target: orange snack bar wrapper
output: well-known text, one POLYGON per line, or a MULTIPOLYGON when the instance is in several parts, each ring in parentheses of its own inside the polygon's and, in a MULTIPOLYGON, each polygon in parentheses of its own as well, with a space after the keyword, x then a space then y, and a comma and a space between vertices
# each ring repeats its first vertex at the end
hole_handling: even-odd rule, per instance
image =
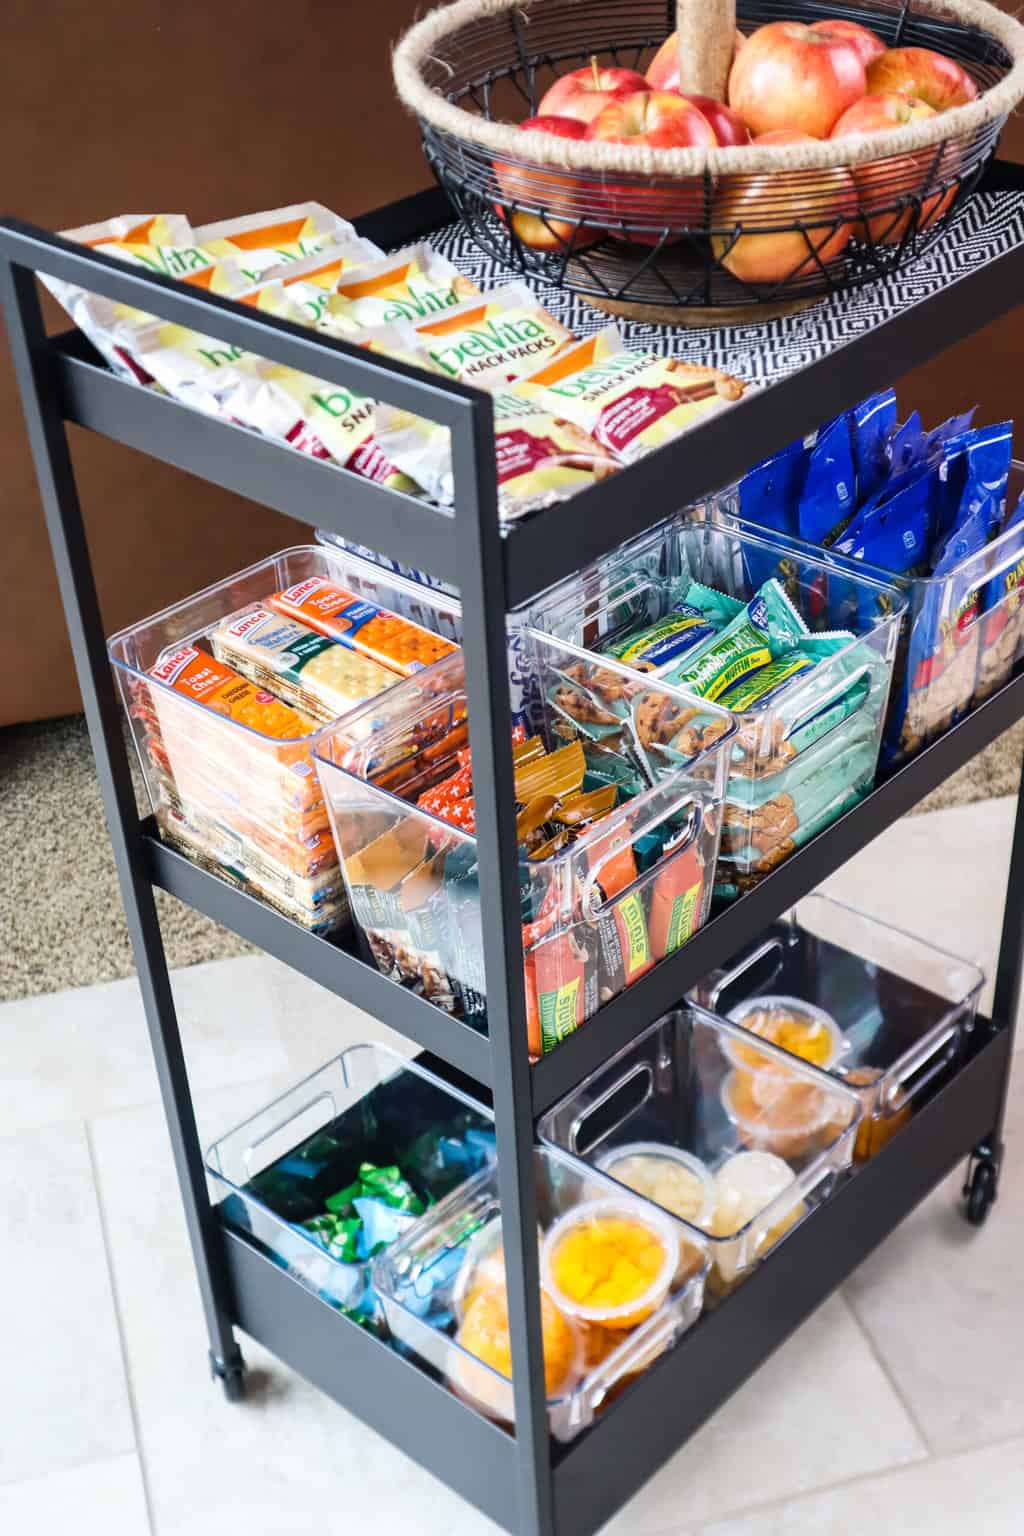
POLYGON ((267 605, 281 614, 300 621, 325 636, 358 651, 401 676, 408 676, 427 667, 457 649, 453 642, 443 639, 405 618, 380 608, 322 577, 311 577, 306 580, 272 595, 267 600, 267 605))

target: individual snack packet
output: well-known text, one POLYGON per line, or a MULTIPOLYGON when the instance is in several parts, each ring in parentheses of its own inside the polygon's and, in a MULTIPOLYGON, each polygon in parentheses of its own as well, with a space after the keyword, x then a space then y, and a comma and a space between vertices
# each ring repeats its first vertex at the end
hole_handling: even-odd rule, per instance
POLYGON ((661 675, 677 664, 681 656, 714 636, 716 630, 700 609, 678 601, 666 615, 654 622, 624 635, 610 637, 597 643, 598 652, 634 669, 661 675))
MULTIPOLYGON (((494 394, 495 438, 500 518, 508 522, 565 499, 617 471, 617 461, 576 424, 553 416, 538 405, 512 391, 499 391, 494 394)), ((455 495, 449 430, 412 413, 381 403, 377 409, 377 436, 382 452, 431 498, 443 505, 451 505, 455 495)))
POLYGON ((455 644, 406 619, 365 600, 323 577, 310 577, 270 596, 266 604, 279 613, 295 619, 333 640, 360 652, 402 676, 409 676, 457 650, 455 644))
POLYGON ((307 258, 342 240, 357 238, 353 225, 319 203, 309 202, 203 225, 194 230, 195 243, 212 261, 219 262, 229 258, 236 258, 252 284, 256 284, 268 270, 289 262, 307 258))
POLYGON ((62 237, 88 246, 97 251, 120 258, 164 276, 186 280, 212 265, 212 259, 198 245, 190 223, 183 214, 159 214, 143 216, 124 215, 96 224, 62 232, 62 237))
POLYGON ((433 369, 448 378, 484 388, 495 388, 511 382, 533 369, 541 359, 554 355, 573 339, 571 333, 548 313, 525 284, 515 283, 448 309, 443 315, 415 323, 413 330, 433 369))
POLYGON ((255 686, 232 668, 191 644, 185 644, 162 654, 147 674, 175 691, 236 722, 277 740, 293 740, 312 733, 314 723, 298 711, 255 686))
MULTIPOLYGON (((310 257, 273 266, 263 274, 249 302, 263 312, 284 313, 307 325, 318 325, 330 295, 344 275, 362 268, 376 260, 381 254, 374 244, 356 235, 333 243, 310 257)), ((214 273, 232 269, 245 279, 244 265, 236 258, 219 264, 214 273)), ((253 289, 252 281, 248 279, 248 288, 253 289)))
MULTIPOLYGON (((718 698, 742 678, 775 660, 779 654, 789 650, 808 633, 806 626, 788 599, 779 583, 773 579, 766 583, 749 603, 740 607, 720 631, 702 645, 696 655, 687 658, 664 674, 664 681, 710 700, 718 698)), ((728 599, 722 604, 723 595, 694 584, 690 589, 689 603, 709 614, 726 612, 732 605, 728 599)))
POLYGON ((886 446, 897 425, 897 408, 895 391, 891 387, 867 398, 849 413, 849 430, 856 480, 856 494, 858 503, 863 504, 881 489, 889 473, 889 463, 886 446))
POLYGON ((560 350, 557 356, 522 379, 516 390, 544 405, 550 412, 573 420, 612 453, 628 463, 674 439, 703 418, 742 398, 746 388, 740 381, 720 371, 652 353, 633 352, 627 349, 617 329, 613 325, 584 340, 560 350))
POLYGON ((477 285, 463 275, 445 258, 426 244, 418 244, 368 266, 356 275, 342 277, 320 317, 320 324, 332 334, 344 336, 367 326, 389 325, 399 321, 415 324, 436 316, 481 293, 477 285))
POLYGON ((661 859, 655 867, 657 871, 651 885, 648 918, 649 944, 654 961, 658 961, 673 953, 690 939, 699 925, 704 907, 705 871, 699 848, 699 839, 686 825, 670 834, 663 844, 661 859))
POLYGON ((925 436, 919 412, 914 411, 906 422, 894 428, 890 435, 886 450, 889 467, 889 478, 895 478, 903 475, 921 461, 924 455, 925 436))
POLYGON ((262 604, 254 604, 222 621, 209 634, 214 655, 319 723, 330 723, 360 704, 383 693, 397 681, 397 674, 355 651, 262 604))
MULTIPOLYGON (((794 537, 799 533, 798 510, 806 481, 815 438, 813 434, 808 438, 795 441, 758 465, 739 482, 738 492, 740 516, 764 530, 794 537)), ((775 576, 791 594, 799 579, 797 562, 793 558, 750 543, 742 553, 750 587, 756 589, 775 576)))
POLYGON ((856 505, 856 479, 849 421, 846 415, 841 415, 820 430, 817 441, 810 453, 805 481, 798 509, 798 533, 802 539, 825 548, 830 548, 851 521, 856 505))
MULTIPOLYGON (((837 553, 871 564, 890 574, 909 578, 926 573, 932 538, 932 514, 937 468, 921 463, 897 481, 893 482, 859 513, 835 547, 837 553)), ((832 571, 829 580, 829 620, 837 628, 850 626, 862 631, 872 626, 878 618, 879 596, 875 591, 859 587, 832 571)))
POLYGON ((993 570, 983 592, 982 604, 983 622, 974 701, 979 702, 988 697, 1008 681, 1024 641, 1024 605, 1021 600, 1024 583, 1024 497, 1007 521, 992 553, 993 570))

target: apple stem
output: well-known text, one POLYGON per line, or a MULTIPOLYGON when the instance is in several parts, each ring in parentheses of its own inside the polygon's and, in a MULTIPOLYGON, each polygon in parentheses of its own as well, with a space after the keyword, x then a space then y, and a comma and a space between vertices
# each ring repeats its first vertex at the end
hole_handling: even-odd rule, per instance
POLYGON ((600 70, 598 58, 596 54, 592 54, 590 59, 592 72, 593 84, 595 91, 601 90, 600 79, 600 70))
POLYGON ((696 94, 708 96, 721 101, 726 101, 728 78, 733 58, 736 24, 736 0, 677 0, 676 9, 680 71, 680 91, 687 95, 696 94))

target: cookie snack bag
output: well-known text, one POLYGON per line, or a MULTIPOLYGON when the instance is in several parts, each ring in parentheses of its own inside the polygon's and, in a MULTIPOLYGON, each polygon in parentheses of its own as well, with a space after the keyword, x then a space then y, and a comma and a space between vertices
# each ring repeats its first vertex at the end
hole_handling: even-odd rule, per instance
POLYGON ((653 353, 632 352, 627 348, 613 325, 591 337, 566 348, 523 378, 517 389, 555 414, 573 420, 610 452, 628 464, 670 441, 699 421, 743 397, 745 384, 716 369, 687 363, 653 353))
POLYGON ((480 290, 471 280, 461 275, 452 264, 426 244, 418 244, 369 266, 356 276, 342 278, 324 310, 320 323, 329 333, 345 336, 368 326, 388 325, 400 321, 416 324, 438 315, 479 294, 480 290))
POLYGON ((194 233, 195 244, 213 263, 233 258, 239 261, 251 283, 255 284, 267 271, 282 264, 307 258, 342 240, 358 238, 352 225, 320 204, 309 202, 269 211, 216 222, 198 227, 194 233))

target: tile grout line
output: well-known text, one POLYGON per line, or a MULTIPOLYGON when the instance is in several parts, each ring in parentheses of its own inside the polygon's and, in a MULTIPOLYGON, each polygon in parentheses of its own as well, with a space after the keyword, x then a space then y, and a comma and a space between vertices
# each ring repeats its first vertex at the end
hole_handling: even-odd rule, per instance
POLYGON ((934 1459, 935 1453, 931 1441, 910 1402, 886 1362, 873 1337, 861 1317, 844 1283, 836 1293, 852 1319, 856 1328, 900 1405, 924 1449, 926 1460, 934 1459))
POLYGON ((156 1524, 143 1445, 140 1420, 136 1402, 124 1323, 98 1167, 93 1140, 91 1123, 87 1118, 83 1124, 110 1284, 123 1369, 135 1443, 135 1452, 138 1463, 150 1536, 155 1536, 156 1524))
POLYGON ((714 1515, 695 1525, 674 1525, 643 1533, 643 1536, 702 1536, 727 1523, 756 1519, 784 1509, 791 1505, 833 1494, 841 1494, 886 1477, 903 1477, 925 1468, 956 1461, 1016 1444, 1024 1446, 1024 1435, 1018 1433, 989 1439, 975 1445, 953 1451, 928 1455, 919 1459, 853 1474, 836 1482, 802 1490, 774 1499, 737 1508, 722 1514, 714 1515))

